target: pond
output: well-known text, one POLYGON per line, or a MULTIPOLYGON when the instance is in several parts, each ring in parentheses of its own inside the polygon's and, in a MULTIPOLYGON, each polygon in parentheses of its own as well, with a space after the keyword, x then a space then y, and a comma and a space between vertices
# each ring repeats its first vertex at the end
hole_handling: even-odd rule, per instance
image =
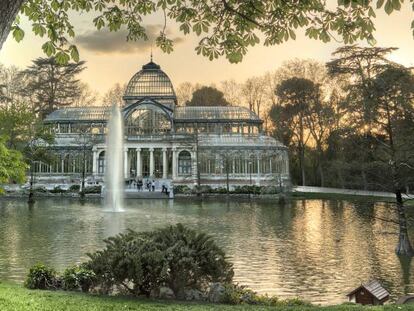
MULTIPOLYGON (((29 208, 24 200, 10 199, 0 199, 0 279, 22 281, 30 266, 38 262, 43 262, 61 271, 64 267, 87 259, 86 253, 103 247, 103 239, 129 228, 144 231, 170 224, 183 223, 195 229, 204 231, 214 236, 219 244, 224 248, 234 265, 236 282, 247 285, 259 293, 267 293, 285 298, 298 296, 317 304, 333 304, 345 302, 347 291, 363 282, 373 278, 379 279, 391 292, 394 299, 404 293, 414 293, 413 262, 401 260, 393 253, 397 238, 395 225, 383 222, 377 218, 387 218, 391 212, 391 207, 381 203, 317 200, 295 200, 282 206, 274 203, 210 201, 127 200, 124 213, 109 213, 104 211, 100 201, 91 201, 82 205, 76 200, 60 199, 39 199, 33 208, 29 208)), ((410 238, 414 239, 413 231, 410 238)))

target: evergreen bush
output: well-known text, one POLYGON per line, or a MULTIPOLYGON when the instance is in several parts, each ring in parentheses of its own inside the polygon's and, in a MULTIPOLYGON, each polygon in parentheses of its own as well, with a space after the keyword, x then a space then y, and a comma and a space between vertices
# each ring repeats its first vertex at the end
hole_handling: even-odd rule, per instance
POLYGON ((95 274, 92 270, 88 269, 82 265, 80 266, 75 265, 65 269, 62 276, 62 288, 66 290, 81 290, 87 293, 94 283, 96 278, 95 274))
POLYGON ((25 287, 31 289, 58 289, 60 286, 60 281, 55 270, 40 263, 30 268, 30 269, 24 284, 25 287))
POLYGON ((105 240, 106 248, 93 254, 89 254, 90 260, 86 266, 93 271, 97 278, 97 284, 102 290, 107 292, 116 287, 125 287, 132 295, 144 295, 149 296, 151 292, 156 291, 162 286, 171 288, 176 298, 184 298, 185 289, 197 289, 202 290, 206 288, 210 282, 231 282, 233 275, 232 265, 228 262, 224 253, 215 243, 210 236, 194 231, 179 224, 150 232, 138 233, 131 230, 124 234, 120 234, 105 240))
POLYGON ((71 185, 69 189, 70 192, 79 192, 80 190, 80 185, 78 184, 73 184, 75 185, 71 185))

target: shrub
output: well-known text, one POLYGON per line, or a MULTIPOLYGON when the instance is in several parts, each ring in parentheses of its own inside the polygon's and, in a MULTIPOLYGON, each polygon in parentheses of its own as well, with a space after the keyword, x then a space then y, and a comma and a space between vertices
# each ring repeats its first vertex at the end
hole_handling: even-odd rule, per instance
POLYGON ((262 189, 262 187, 254 185, 246 185, 242 186, 237 186, 235 187, 233 192, 235 193, 242 194, 260 194, 262 189))
POLYGON ((224 293, 222 302, 230 304, 248 304, 253 305, 276 306, 307 306, 311 304, 297 298, 282 300, 275 296, 260 295, 250 289, 246 288, 245 286, 241 286, 237 284, 228 283, 224 285, 224 293))
POLYGON ((60 188, 60 186, 56 186, 57 187, 53 187, 55 188, 49 191, 52 193, 66 193, 66 190, 60 188))
POLYGON ((201 186, 196 186, 194 187, 192 192, 196 194, 199 193, 212 193, 213 190, 211 186, 207 185, 199 185, 201 186))
POLYGON ((94 283, 96 278, 95 273, 91 270, 83 266, 75 266, 70 267, 66 268, 62 276, 62 285, 63 289, 68 290, 81 290, 87 293, 94 283))
POLYGON ((105 240, 106 245, 105 249, 89 255, 91 259, 86 266, 95 272, 97 279, 97 285, 108 292, 114 286, 124 287, 131 293, 135 295, 143 294, 149 296, 151 291, 155 291, 162 286, 166 286, 172 289, 176 298, 184 298, 185 289, 205 289, 210 282, 218 282, 231 281, 233 276, 232 266, 227 260, 224 253, 215 243, 210 236, 194 231, 179 224, 150 232, 138 233, 131 230, 124 234, 120 234, 105 240))
POLYGON ((57 274, 55 270, 46 266, 43 264, 39 263, 30 268, 30 269, 24 284, 25 287, 31 289, 55 289, 59 288, 60 284, 60 280, 58 279, 57 274))
POLYGON ((99 185, 97 186, 85 187, 84 192, 83 190, 84 194, 100 194, 101 192, 101 188, 103 188, 99 185))
POLYGON ((71 185, 69 189, 70 192, 79 192, 80 190, 80 185, 78 184, 73 184, 75 185, 71 185))
POLYGON ((179 194, 189 194, 193 191, 186 185, 176 185, 178 186, 174 186, 174 193, 179 194))
POLYGON ((46 193, 47 191, 47 189, 45 187, 41 186, 40 187, 36 187, 34 188, 34 192, 46 193))

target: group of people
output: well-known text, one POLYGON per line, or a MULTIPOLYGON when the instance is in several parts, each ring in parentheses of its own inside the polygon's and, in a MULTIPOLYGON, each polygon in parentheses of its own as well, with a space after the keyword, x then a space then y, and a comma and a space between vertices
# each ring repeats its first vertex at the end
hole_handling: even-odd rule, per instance
MULTIPOLYGON (((155 181, 156 180, 153 180, 147 179, 145 182, 146 189, 149 191, 155 191, 155 186, 156 188, 155 181)), ((136 186, 139 192, 143 190, 144 182, 142 179, 137 179, 135 182, 136 186)))

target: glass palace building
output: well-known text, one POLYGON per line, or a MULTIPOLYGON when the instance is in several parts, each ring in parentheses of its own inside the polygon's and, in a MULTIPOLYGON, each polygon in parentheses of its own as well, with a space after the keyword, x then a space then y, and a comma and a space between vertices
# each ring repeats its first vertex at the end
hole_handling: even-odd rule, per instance
MULTIPOLYGON (((173 86, 168 76, 161 70, 160 66, 151 61, 132 77, 126 88, 122 110, 124 121, 124 175, 126 179, 141 178, 167 179, 177 184, 192 186, 198 183, 218 188, 229 182, 232 186, 241 185, 289 185, 288 153, 285 146, 273 138, 262 134, 262 120, 253 112, 243 107, 193 107, 177 106, 177 100, 173 86)), ((111 107, 70 107, 57 110, 48 115, 45 121, 55 133, 55 142, 52 147, 56 155, 52 164, 36 163, 36 173, 51 176, 69 176, 77 179, 85 169, 88 179, 103 180, 106 164, 106 149, 105 138, 111 107)))

